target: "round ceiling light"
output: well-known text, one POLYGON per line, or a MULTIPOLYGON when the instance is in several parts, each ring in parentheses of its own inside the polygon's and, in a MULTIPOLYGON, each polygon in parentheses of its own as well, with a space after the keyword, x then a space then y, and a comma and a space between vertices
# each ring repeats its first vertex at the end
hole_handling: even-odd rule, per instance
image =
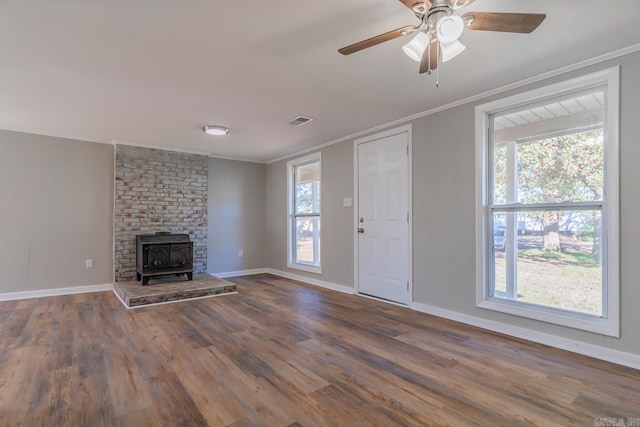
POLYGON ((220 136, 221 136, 225 135, 229 133, 229 129, 223 126, 215 125, 207 125, 202 128, 203 132, 209 135, 220 136))

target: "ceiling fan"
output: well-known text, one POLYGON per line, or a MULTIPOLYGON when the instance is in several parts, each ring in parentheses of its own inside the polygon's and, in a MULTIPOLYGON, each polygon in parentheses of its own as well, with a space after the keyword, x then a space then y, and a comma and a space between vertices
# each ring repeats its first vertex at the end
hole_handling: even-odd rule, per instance
POLYGON ((505 13, 471 12, 461 16, 454 14, 454 11, 472 4, 476 0, 399 0, 407 7, 412 10, 421 22, 416 26, 405 26, 342 48, 337 50, 345 56, 390 40, 413 33, 418 33, 412 40, 403 46, 404 52, 412 59, 420 63, 419 72, 428 74, 437 69, 439 60, 446 62, 461 53, 466 47, 458 40, 464 29, 521 33, 530 33, 536 29, 547 16, 543 14, 523 13, 505 13))

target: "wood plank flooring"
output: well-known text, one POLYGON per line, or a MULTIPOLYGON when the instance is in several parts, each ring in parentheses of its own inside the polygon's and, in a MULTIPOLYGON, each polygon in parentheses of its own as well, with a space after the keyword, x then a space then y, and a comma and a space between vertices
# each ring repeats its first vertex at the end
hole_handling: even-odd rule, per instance
POLYGON ((594 426, 604 418, 640 417, 640 371, 508 337, 365 298, 337 293, 269 275, 259 275, 228 279, 238 285, 238 294, 127 311, 111 292, 0 302, 0 426, 479 426, 594 426))

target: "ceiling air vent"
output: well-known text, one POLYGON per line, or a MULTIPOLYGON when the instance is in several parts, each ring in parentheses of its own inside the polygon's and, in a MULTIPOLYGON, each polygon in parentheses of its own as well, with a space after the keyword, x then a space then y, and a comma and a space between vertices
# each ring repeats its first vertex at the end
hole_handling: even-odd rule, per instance
POLYGON ((293 126, 301 126, 313 120, 313 118, 311 118, 303 116, 299 116, 288 122, 288 123, 293 126))

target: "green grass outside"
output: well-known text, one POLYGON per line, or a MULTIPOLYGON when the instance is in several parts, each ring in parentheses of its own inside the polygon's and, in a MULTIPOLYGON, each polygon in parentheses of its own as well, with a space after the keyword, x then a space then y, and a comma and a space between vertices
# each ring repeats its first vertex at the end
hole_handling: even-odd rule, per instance
MULTIPOLYGON (((602 271, 600 263, 590 255, 590 245, 566 245, 562 252, 544 251, 537 247, 518 249, 517 276, 517 286, 518 300, 526 302, 597 315, 602 315, 602 271)), ((506 261, 504 252, 496 252, 495 261, 495 275, 496 283, 495 296, 504 298, 506 289, 506 261)))

